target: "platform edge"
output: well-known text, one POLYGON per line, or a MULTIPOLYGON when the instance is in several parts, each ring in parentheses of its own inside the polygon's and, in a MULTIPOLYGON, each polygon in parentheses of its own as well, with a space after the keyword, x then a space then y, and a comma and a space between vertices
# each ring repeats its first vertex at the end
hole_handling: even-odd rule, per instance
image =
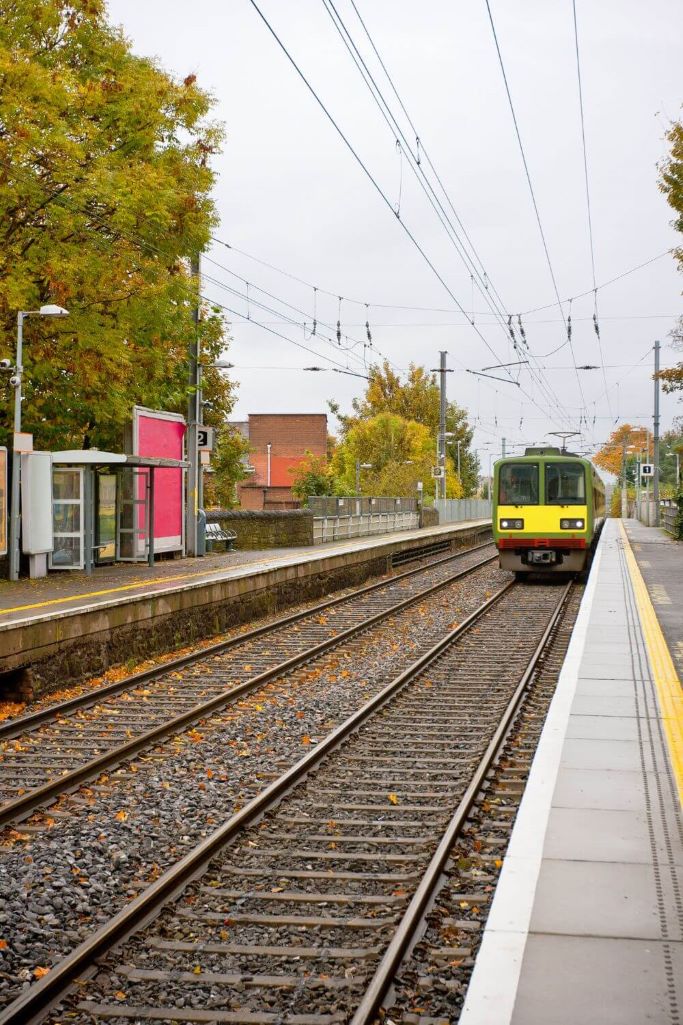
POLYGON ((563 745, 579 676, 604 548, 609 532, 608 519, 597 547, 590 576, 582 601, 558 683, 541 736, 512 834, 459 1022, 463 1025, 508 1025, 512 1018, 542 859, 546 830, 537 828, 539 823, 547 823, 559 769, 563 745))

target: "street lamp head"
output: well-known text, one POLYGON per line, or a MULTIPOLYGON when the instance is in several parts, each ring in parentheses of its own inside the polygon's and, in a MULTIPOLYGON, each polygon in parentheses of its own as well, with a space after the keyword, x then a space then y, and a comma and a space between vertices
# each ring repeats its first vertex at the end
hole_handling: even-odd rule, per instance
POLYGON ((217 360, 211 365, 215 368, 225 370, 234 368, 234 364, 231 363, 224 360, 217 360))
POLYGON ((39 312, 40 316, 68 316, 70 311, 56 304, 48 304, 40 307, 39 312))

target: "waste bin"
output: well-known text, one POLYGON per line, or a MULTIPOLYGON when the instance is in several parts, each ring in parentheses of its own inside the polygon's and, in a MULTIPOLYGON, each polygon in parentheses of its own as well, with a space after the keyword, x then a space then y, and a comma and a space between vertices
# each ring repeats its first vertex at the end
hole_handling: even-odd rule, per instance
POLYGON ((206 510, 199 508, 197 514, 197 548, 196 552, 197 556, 206 556, 206 527, 207 521, 206 510))

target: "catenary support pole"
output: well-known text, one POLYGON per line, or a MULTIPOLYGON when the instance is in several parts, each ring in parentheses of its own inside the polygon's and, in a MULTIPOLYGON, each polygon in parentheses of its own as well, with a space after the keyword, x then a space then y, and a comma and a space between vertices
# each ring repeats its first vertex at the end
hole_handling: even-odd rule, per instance
POLYGON ((438 497, 446 499, 446 428, 446 363, 447 351, 440 351, 440 410, 439 433, 439 456, 438 465, 441 471, 440 476, 437 480, 437 485, 438 497))
MULTIPOLYGON (((193 314, 194 329, 190 339, 188 367, 187 447, 187 458, 188 462, 187 479, 186 530, 186 550, 188 555, 196 556, 198 552, 197 535, 197 528, 199 501, 199 461, 197 432, 199 421, 200 384, 199 319, 199 296, 193 314)), ((197 287, 199 292, 199 276, 200 270, 199 255, 191 260, 191 273, 197 281, 197 287)))
POLYGON ((19 576, 20 558, 20 462, 21 456, 16 447, 18 443, 17 435, 21 432, 22 376, 23 366, 23 328, 24 312, 17 312, 17 338, 14 395, 14 422, 13 427, 14 433, 12 449, 12 485, 10 519, 10 547, 9 574, 10 580, 17 580, 19 576))
POLYGON ((659 484, 660 438, 659 386, 659 380, 658 376, 660 365, 660 341, 656 340, 654 344, 654 448, 653 456, 654 470, 653 476, 654 504, 654 525, 658 527, 660 523, 659 484))

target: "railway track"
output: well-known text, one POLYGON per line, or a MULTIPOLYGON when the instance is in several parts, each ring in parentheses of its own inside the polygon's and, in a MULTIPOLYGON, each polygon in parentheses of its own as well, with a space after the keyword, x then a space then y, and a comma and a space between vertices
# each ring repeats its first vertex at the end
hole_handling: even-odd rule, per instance
POLYGON ((436 896, 420 928, 421 937, 392 978, 391 1004, 386 1013, 394 1025, 428 1025, 431 1021, 456 1025, 459 1019, 493 897, 536 750, 567 651, 584 588, 576 586, 569 595, 562 618, 534 676, 520 711, 496 761, 477 795, 444 869, 436 896))
POLYGON ((5 1010, 1 1025, 23 1023, 59 1003, 56 1021, 164 1020, 247 1023, 254 1025, 322 1025, 353 1020, 354 1025, 372 1022, 388 985, 410 943, 464 821, 502 745, 531 678, 561 616, 572 585, 543 588, 510 583, 504 587, 278 779, 156 881, 5 1010), (77 991, 64 996, 78 978, 77 991))
POLYGON ((182 658, 0 725, 0 826, 20 821, 105 770, 218 711, 252 691, 339 646, 496 559, 490 542, 409 570, 261 626, 182 658))

